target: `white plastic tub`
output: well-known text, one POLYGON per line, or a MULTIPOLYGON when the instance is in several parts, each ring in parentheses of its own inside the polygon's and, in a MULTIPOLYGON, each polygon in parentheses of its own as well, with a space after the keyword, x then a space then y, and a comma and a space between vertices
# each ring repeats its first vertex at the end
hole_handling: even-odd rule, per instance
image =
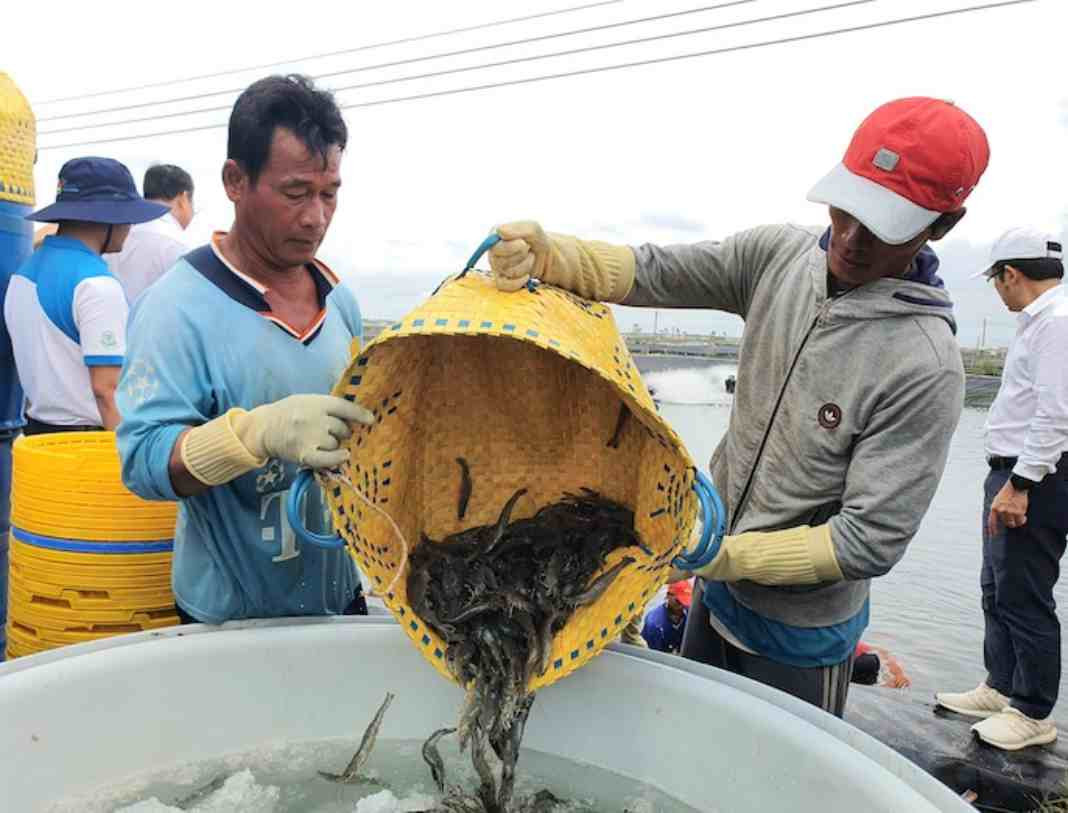
MULTIPOLYGON (((462 694, 429 667, 390 618, 348 618, 235 623, 218 628, 197 626, 133 635, 62 649, 0 665, 0 795, 3 811, 35 811, 55 800, 168 765, 249 749, 270 741, 355 736, 389 689, 397 695, 380 733, 383 738, 425 738, 431 730, 454 722, 462 694)), ((655 786, 699 810, 923 812, 971 810, 947 788, 862 732, 793 698, 744 679, 674 657, 617 646, 575 674, 541 692, 527 728, 524 746, 629 776, 655 786)))

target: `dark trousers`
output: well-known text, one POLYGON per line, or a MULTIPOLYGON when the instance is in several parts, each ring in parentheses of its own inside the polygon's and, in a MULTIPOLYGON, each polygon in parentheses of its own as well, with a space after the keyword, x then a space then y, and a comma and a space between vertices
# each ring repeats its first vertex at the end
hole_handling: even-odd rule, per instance
POLYGON ((1066 547, 1068 505, 1046 504, 1064 498, 1056 478, 1068 478, 1061 470, 1048 476, 1029 495, 1028 523, 1019 528, 1005 528, 1002 524, 995 535, 988 534, 987 520, 992 502, 1012 473, 1008 470, 991 470, 985 481, 982 521, 983 559, 981 574, 982 605, 985 622, 984 656, 988 685, 1011 698, 1011 705, 1033 719, 1043 719, 1049 716, 1057 700, 1061 671, 1060 625, 1056 615, 1053 589, 1059 577, 1059 563, 1066 547))
POLYGON ((839 717, 843 716, 852 670, 852 655, 841 663, 823 667, 796 667, 746 652, 727 642, 709 623, 709 611, 701 599, 704 584, 698 579, 693 590, 694 600, 688 614, 681 651, 681 656, 747 677, 783 691, 839 717))

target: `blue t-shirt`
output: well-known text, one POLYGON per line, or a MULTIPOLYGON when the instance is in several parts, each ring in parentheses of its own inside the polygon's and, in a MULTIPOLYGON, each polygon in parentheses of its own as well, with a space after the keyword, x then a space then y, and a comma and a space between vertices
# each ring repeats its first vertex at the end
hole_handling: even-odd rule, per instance
MULTIPOLYGON (((168 471, 171 452, 181 432, 219 416, 235 406, 248 410, 297 393, 328 393, 348 365, 352 339, 362 337, 362 321, 355 298, 324 265, 308 266, 318 286, 322 311, 309 329, 299 332, 271 313, 263 288, 224 261, 214 244, 192 251, 138 300, 129 322, 127 355, 116 398, 123 419, 117 434, 125 485, 147 499, 177 500, 168 471)), ((296 465, 273 459, 264 466, 199 495, 181 499, 175 542, 172 583, 178 605, 197 619, 212 623, 243 618, 338 614, 352 601, 359 577, 347 551, 298 546, 285 516, 284 503, 297 471, 296 465)), ((305 525, 312 531, 328 531, 329 517, 319 492, 309 489, 305 525)))
POLYGON ((687 613, 684 611, 683 617, 677 626, 672 623, 665 603, 650 612, 647 616, 641 633, 649 648, 657 651, 671 653, 679 653, 681 646, 687 613))

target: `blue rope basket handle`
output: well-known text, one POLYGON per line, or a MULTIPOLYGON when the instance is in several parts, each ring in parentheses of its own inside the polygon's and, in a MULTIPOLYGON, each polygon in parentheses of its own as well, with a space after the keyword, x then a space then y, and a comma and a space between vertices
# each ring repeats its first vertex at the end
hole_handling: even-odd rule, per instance
POLYGON ((469 271, 473 270, 478 261, 484 254, 502 239, 496 232, 491 232, 476 249, 465 265, 463 270, 459 276, 463 278, 469 271))
POLYGON ((314 472, 308 468, 299 472, 289 492, 286 502, 286 513, 288 522, 298 540, 302 543, 325 549, 343 549, 346 545, 345 540, 337 534, 322 534, 309 531, 304 525, 300 512, 300 508, 308 488, 314 480, 314 472))
POLYGON ((703 523, 701 538, 694 550, 680 554, 673 561, 673 565, 681 570, 690 571, 703 567, 712 561, 719 552, 726 529, 727 514, 723 503, 711 480, 698 469, 693 487, 701 504, 703 523))

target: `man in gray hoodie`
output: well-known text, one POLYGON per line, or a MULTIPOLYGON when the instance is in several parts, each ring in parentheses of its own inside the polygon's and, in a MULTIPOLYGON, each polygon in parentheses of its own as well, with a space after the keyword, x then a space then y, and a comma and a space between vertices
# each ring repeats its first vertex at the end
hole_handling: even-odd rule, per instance
POLYGON ((869 579, 886 573, 903 555, 929 505, 940 478, 963 403, 964 376, 950 300, 937 273, 938 259, 926 244, 944 237, 965 214, 964 202, 986 168, 990 152, 984 132, 972 118, 951 103, 929 98, 906 98, 879 107, 858 127, 843 160, 809 193, 809 199, 830 206, 830 228, 764 226, 730 236, 721 242, 631 248, 547 233, 532 221, 503 225, 489 259, 499 288, 518 291, 531 276, 588 298, 634 306, 719 309, 746 319, 730 426, 710 461, 713 479, 729 511, 729 532, 711 563, 699 569, 701 601, 693 603, 681 654, 773 685, 840 716, 844 708, 853 653, 868 621, 869 579))

